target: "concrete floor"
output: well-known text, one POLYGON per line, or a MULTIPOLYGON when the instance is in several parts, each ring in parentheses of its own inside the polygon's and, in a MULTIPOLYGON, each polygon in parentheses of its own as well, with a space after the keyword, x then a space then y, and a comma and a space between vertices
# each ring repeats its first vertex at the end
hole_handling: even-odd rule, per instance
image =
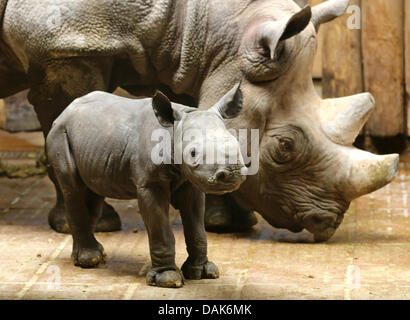
MULTIPOLYGON (((0 177, 0 299, 410 299, 410 198, 410 150, 401 157, 400 172, 396 180, 387 187, 353 202, 339 230, 329 242, 322 244, 313 244, 311 236, 305 232, 293 234, 284 230, 275 229, 261 219, 250 233, 220 234, 208 233, 209 257, 219 266, 221 277, 215 280, 187 281, 182 289, 169 289, 150 287, 145 284, 145 273, 150 263, 146 231, 136 205, 136 201, 109 201, 120 213, 123 223, 123 231, 96 235, 97 239, 104 245, 109 259, 106 265, 97 269, 83 269, 74 267, 70 259, 72 241, 71 236, 54 233, 47 225, 47 214, 56 199, 49 178, 35 178, 11 180, 0 177)), ((176 239, 177 263, 180 267, 186 257, 181 221, 177 213, 172 210, 173 226, 176 239)))

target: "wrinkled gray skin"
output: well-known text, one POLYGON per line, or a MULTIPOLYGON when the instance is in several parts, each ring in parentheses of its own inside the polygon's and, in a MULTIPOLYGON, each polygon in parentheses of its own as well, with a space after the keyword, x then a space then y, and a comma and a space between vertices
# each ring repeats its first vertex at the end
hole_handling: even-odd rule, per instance
MULTIPOLYGON (((257 211, 274 226, 299 231, 305 228, 314 234, 317 241, 329 239, 340 224, 350 202, 355 198, 378 189, 392 180, 397 170, 398 155, 381 158, 352 149, 352 141, 374 108, 374 101, 370 94, 334 100, 322 100, 315 92, 311 78, 311 71, 317 44, 316 33, 319 25, 340 16, 346 9, 349 0, 330 0, 318 6, 303 9, 292 0, 177 0, 148 0, 130 1, 96 0, 58 1, 56 23, 49 23, 53 11, 50 6, 54 1, 9 0, 4 17, 2 38, 14 64, 1 63, 0 86, 0 97, 30 87, 29 101, 34 105, 46 136, 53 121, 73 99, 94 90, 112 91, 119 86, 136 95, 152 95, 158 87, 174 101, 206 109, 213 105, 227 90, 240 80, 244 101, 244 109, 240 116, 226 123, 229 128, 258 128, 260 132, 260 169, 257 175, 248 178, 238 191, 224 198, 209 198, 206 216, 208 225, 225 226, 235 221, 249 225, 256 221, 245 221, 231 215, 233 211, 240 212, 237 201, 243 209, 257 211)), ((62 194, 58 192, 57 205, 48 218, 52 227, 60 232, 65 230, 62 194)), ((115 220, 111 211, 101 222, 110 221, 101 230, 115 230, 115 220)))
MULTIPOLYGON (((204 193, 234 192, 245 179, 241 172, 246 173, 238 142, 225 128, 222 118, 238 116, 241 106, 241 99, 231 99, 241 93, 236 86, 217 106, 206 111, 171 103, 165 96, 159 93, 152 99, 128 99, 97 91, 77 99, 67 107, 54 123, 46 141, 48 160, 53 168, 64 197, 69 225, 73 238, 73 258, 75 265, 88 268, 97 266, 105 261, 106 255, 102 246, 94 237, 95 224, 101 216, 104 197, 120 199, 138 199, 139 208, 148 232, 152 267, 147 276, 147 284, 165 287, 182 287, 184 280, 182 274, 175 264, 175 240, 172 232, 168 214, 170 202, 180 211, 189 255, 181 270, 187 279, 218 278, 218 268, 207 257, 207 243, 204 225, 205 197, 204 193), (172 148, 183 152, 182 163, 156 164, 150 158, 157 142, 151 139, 153 131, 163 127, 167 128, 171 138, 172 148), (201 157, 206 157, 206 148, 200 147, 210 141, 227 161, 230 157, 234 160, 225 164, 199 162, 201 157), (191 137, 190 133, 193 128, 197 130, 212 130, 212 137, 206 135, 191 137)), ((167 154, 168 159, 172 158, 171 154, 167 154)))

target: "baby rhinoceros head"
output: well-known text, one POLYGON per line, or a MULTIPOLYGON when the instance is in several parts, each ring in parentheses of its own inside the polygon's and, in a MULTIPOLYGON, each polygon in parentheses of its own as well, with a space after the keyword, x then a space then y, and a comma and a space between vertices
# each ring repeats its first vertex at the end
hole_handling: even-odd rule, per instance
POLYGON ((207 111, 172 103, 162 93, 157 92, 153 99, 153 106, 154 112, 161 125, 167 127, 174 126, 173 163, 181 165, 181 172, 198 188, 205 193, 221 194, 231 192, 239 188, 240 184, 245 180, 247 169, 244 163, 238 141, 226 128, 223 120, 235 118, 240 112, 242 108, 242 94, 238 83, 219 101, 207 111))

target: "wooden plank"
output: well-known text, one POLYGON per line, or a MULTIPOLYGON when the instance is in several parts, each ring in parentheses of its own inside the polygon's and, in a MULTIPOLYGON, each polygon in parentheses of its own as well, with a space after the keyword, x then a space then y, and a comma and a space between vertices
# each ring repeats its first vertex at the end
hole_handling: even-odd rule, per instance
POLYGON ((401 0, 362 0, 362 41, 364 76, 365 89, 373 94, 376 100, 376 110, 369 121, 367 127, 369 134, 375 137, 393 137, 404 133, 404 29, 404 2, 401 0))
MULTIPOLYGON (((351 17, 348 13, 343 16, 338 18, 331 22, 326 24, 321 27, 323 34, 323 82, 323 97, 327 98, 347 96, 363 92, 362 56, 361 55, 361 29, 348 29, 348 21, 351 17)), ((360 7, 360 0, 351 0, 349 4, 355 5, 360 7)))
POLYGON ((407 118, 407 136, 410 137, 410 0, 405 0, 405 70, 406 92, 406 98, 407 118))
POLYGON ((3 108, 0 104, 0 128, 13 132, 24 131, 31 131, 40 129, 40 125, 34 110, 33 106, 28 102, 27 97, 28 90, 26 90, 10 97, 5 98, 3 104, 3 108), (1 112, 2 108, 3 112, 1 112))
POLYGON ((0 99, 0 128, 2 128, 4 129, 6 125, 6 114, 5 103, 3 99, 0 99))

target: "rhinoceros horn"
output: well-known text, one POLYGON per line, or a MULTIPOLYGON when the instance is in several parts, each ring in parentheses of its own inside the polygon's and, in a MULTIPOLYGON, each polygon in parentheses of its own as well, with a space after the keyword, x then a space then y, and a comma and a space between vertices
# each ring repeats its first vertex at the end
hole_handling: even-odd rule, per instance
POLYGON ((325 133, 336 145, 336 152, 339 153, 338 157, 343 160, 341 180, 342 190, 345 190, 345 198, 351 200, 374 191, 384 186, 393 180, 397 173, 398 167, 399 155, 395 154, 379 156, 352 147, 353 142, 368 119, 375 107, 375 101, 373 97, 369 92, 348 97, 323 100, 319 111, 322 129, 325 133))
POLYGON ((307 6, 300 11, 289 18, 286 18, 275 21, 267 21, 263 23, 258 27, 257 34, 257 39, 260 44, 269 48, 270 54, 270 58, 274 59, 275 55, 279 42, 290 38, 294 36, 304 30, 311 20, 312 14, 310 6, 307 6))
POLYGON ((320 115, 323 129, 328 137, 334 142, 338 144, 349 146, 353 144, 356 138, 374 110, 375 106, 375 101, 373 97, 370 93, 363 93, 347 97, 323 100, 320 110, 320 115))
POLYGON ((350 200, 353 200, 361 196, 375 191, 391 182, 398 173, 399 155, 397 154, 383 155, 377 155, 354 148, 343 147, 347 149, 345 149, 342 156, 344 156, 344 161, 347 165, 346 167, 347 171, 342 184, 344 185, 345 197, 350 200))
POLYGON ((344 14, 346 10, 350 0, 329 0, 317 5, 312 8, 312 22, 318 31, 320 24, 328 22, 344 14))

